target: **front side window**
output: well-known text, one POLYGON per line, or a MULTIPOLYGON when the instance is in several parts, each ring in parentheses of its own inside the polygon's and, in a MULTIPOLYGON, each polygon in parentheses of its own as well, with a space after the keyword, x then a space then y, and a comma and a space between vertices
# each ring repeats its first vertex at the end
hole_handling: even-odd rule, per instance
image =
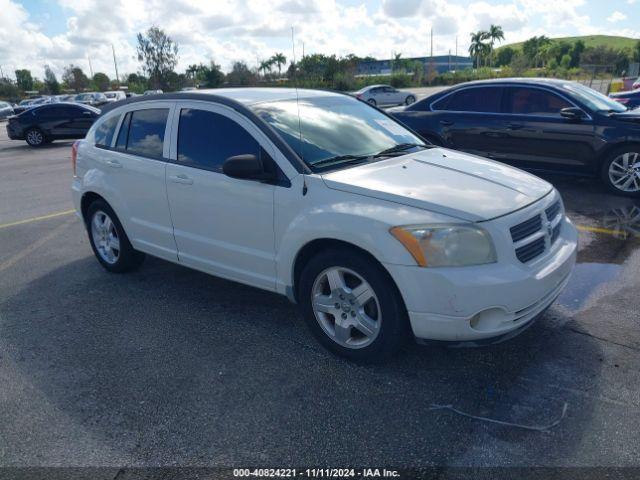
POLYGON ((559 96, 549 91, 535 88, 518 87, 520 88, 508 88, 509 107, 508 112, 514 114, 528 115, 551 116, 559 115, 562 109, 574 106, 559 96))
POLYGON ((251 134, 234 121, 225 116, 209 111, 186 108, 181 110, 178 131, 177 159, 180 163, 209 170, 221 172, 224 161, 231 156, 246 154, 259 155, 260 146, 251 134))
POLYGON ((370 156, 402 144, 425 144, 421 140, 396 121, 364 103, 350 97, 337 95, 300 98, 297 103, 295 99, 258 103, 251 106, 253 111, 279 133, 283 140, 312 168, 326 160, 337 157, 352 156, 370 156))
POLYGON ((469 88, 455 92, 434 103, 433 110, 441 110, 463 112, 492 113, 501 113, 502 88, 498 87, 478 87, 476 88, 469 88))
POLYGON ((95 144, 97 145, 109 147, 111 145, 119 119, 120 119, 120 115, 112 115, 100 123, 97 127, 94 134, 95 144))
POLYGON ((169 109, 165 108, 155 108, 151 109, 138 110, 131 112, 130 123, 128 131, 128 137, 125 150, 129 153, 152 157, 162 157, 163 153, 163 145, 166 125, 169 109))
POLYGON ((570 95, 587 106, 591 109, 596 111, 613 112, 623 112, 627 110, 627 107, 601 93, 581 84, 574 82, 569 82, 563 85, 564 89, 569 92, 570 95))

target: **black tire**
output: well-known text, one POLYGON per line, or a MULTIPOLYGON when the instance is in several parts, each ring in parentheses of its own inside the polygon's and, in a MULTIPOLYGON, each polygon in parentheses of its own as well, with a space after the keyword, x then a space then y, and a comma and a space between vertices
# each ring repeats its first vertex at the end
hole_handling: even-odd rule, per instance
POLYGON ((371 98, 372 99, 368 99, 367 102, 368 103, 373 106, 377 106, 377 103, 375 99, 371 98))
MULTIPOLYGON (((622 156, 628 153, 632 155, 636 155, 634 162, 636 166, 635 168, 636 174, 635 185, 640 186, 640 145, 636 144, 632 144, 624 146, 618 147, 608 154, 602 164, 600 174, 601 180, 609 191, 618 195, 635 198, 640 197, 640 188, 634 191, 626 191, 615 185, 610 175, 610 170, 612 163, 618 160, 622 156)), ((629 167, 633 167, 631 163, 629 167)))
POLYGON ((102 266, 110 272, 117 273, 123 273, 131 271, 139 267, 145 259, 145 254, 134 249, 131 244, 117 216, 108 203, 101 199, 98 199, 91 203, 87 210, 85 218, 85 223, 91 246, 96 257, 102 266), (108 216, 112 222, 119 241, 119 252, 116 260, 112 263, 108 262, 99 252, 94 240, 91 223, 99 212, 102 212, 108 216))
POLYGON ((368 256, 355 249, 346 248, 338 250, 326 250, 313 257, 302 270, 299 281, 298 300, 308 327, 321 344, 332 352, 352 360, 374 363, 384 362, 399 350, 410 337, 410 327, 407 312, 397 287, 387 272, 368 256), (317 278, 330 267, 346 268, 358 274, 371 286, 377 298, 381 312, 380 329, 374 340, 369 344, 360 348, 348 348, 339 344, 323 330, 312 306, 313 288, 317 278))
POLYGON ((39 128, 33 127, 28 129, 25 133, 25 140, 30 146, 35 147, 39 147, 47 143, 46 137, 42 131, 39 128))
POLYGON ((415 103, 416 99, 415 96, 411 95, 410 95, 406 97, 405 101, 405 105, 410 105, 414 103, 415 103))

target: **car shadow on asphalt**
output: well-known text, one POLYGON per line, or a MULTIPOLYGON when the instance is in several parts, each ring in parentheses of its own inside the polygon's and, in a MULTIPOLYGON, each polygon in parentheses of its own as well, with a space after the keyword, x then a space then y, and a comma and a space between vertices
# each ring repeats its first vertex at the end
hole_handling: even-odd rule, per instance
MULTIPOLYGON (((596 339, 571 333, 562 326, 571 319, 554 307, 538 322, 515 339, 491 347, 459 349, 410 345, 386 365, 357 365, 336 357, 319 347, 305 327, 296 307, 281 296, 203 274, 151 257, 133 274, 117 275, 104 272, 93 258, 88 256, 43 275, 0 304, 2 361, 71 423, 108 448, 142 464, 223 465, 341 464, 356 465, 510 464, 549 464, 567 461, 592 423, 592 412, 598 400, 603 351, 596 339), (453 406, 471 414, 528 425, 548 425, 560 417, 565 402, 569 404, 566 418, 546 433, 493 424, 431 409, 433 404, 453 406)), ((6 411, 21 411, 20 398, 7 395, 6 411)), ((45 428, 55 430, 62 427, 53 423, 45 428)), ((48 445, 33 446, 46 452, 48 445)), ((10 446, 4 458, 11 461, 10 446)))

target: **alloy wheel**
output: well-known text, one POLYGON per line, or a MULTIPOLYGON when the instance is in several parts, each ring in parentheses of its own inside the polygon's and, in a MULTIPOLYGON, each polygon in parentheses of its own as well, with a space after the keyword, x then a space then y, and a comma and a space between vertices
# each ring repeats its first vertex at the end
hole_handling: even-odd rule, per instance
POLYGON ((35 129, 33 129, 28 131, 27 134, 27 142, 31 145, 41 145, 44 141, 44 137, 40 131, 35 129))
POLYGON ((101 258, 106 262, 111 265, 115 264, 118 260, 120 255, 120 242, 115 225, 109 215, 98 209, 94 214, 91 223, 91 232, 93 241, 96 249, 101 258))
POLYGON ((616 188, 624 192, 633 193, 640 191, 640 153, 636 152, 626 152, 616 157, 609 166, 608 174, 611 184, 616 188))
POLYGON ((355 272, 349 269, 341 267, 330 267, 320 273, 313 284, 311 298, 313 311, 317 321, 326 335, 341 346, 352 349, 362 348, 371 344, 378 336, 382 322, 382 317, 379 301, 372 287, 365 279, 355 272))

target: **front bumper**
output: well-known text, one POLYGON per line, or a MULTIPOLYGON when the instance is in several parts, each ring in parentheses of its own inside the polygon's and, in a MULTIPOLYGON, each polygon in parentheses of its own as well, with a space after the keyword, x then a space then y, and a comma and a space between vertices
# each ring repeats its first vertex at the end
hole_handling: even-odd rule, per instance
POLYGON ((562 233, 547 256, 533 266, 507 262, 480 266, 449 268, 423 268, 415 266, 386 265, 399 288, 405 302, 414 335, 418 339, 468 342, 502 336, 522 329, 553 303, 566 285, 576 260, 577 244, 577 230, 565 217, 562 233))
POLYGON ((6 126, 7 136, 8 134, 9 139, 16 140, 24 140, 24 138, 21 131, 19 131, 13 123, 9 122, 6 126))

